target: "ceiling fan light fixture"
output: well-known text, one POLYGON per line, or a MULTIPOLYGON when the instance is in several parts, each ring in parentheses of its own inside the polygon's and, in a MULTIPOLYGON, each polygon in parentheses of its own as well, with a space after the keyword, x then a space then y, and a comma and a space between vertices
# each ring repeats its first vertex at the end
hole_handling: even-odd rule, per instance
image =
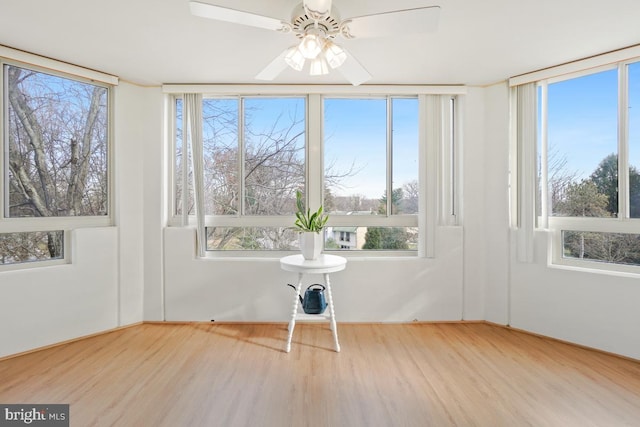
POLYGON ((340 67, 344 62, 346 60, 347 56, 345 52, 342 48, 331 41, 328 41, 325 46, 324 51, 324 56, 330 67, 333 69, 340 67))
POLYGON ((319 75, 328 74, 331 69, 335 69, 352 84, 356 86, 370 80, 372 76, 353 55, 333 42, 335 37, 341 36, 345 39, 391 36, 401 33, 419 34, 435 31, 437 27, 440 6, 430 6, 407 9, 397 9, 379 13, 342 19, 338 11, 332 7, 332 0, 298 0, 289 20, 284 20, 210 3, 217 0, 188 0, 192 15, 219 21, 265 29, 293 35, 299 39, 296 45, 285 49, 255 77, 260 80, 273 80, 289 66, 295 70, 301 71, 306 65, 306 59, 311 60, 310 75, 319 75))
POLYGON ((329 68, 327 62, 323 56, 319 56, 311 61, 310 66, 310 70, 309 75, 314 76, 325 75, 329 73, 329 68))
POLYGON ((310 33, 304 35, 298 47, 299 50, 304 57, 308 59, 313 59, 317 57, 322 50, 324 42, 317 34, 310 33))
POLYGON ((297 46, 291 46, 288 51, 284 58, 286 64, 292 68, 297 71, 301 71, 303 67, 305 62, 305 58, 302 53, 297 46))

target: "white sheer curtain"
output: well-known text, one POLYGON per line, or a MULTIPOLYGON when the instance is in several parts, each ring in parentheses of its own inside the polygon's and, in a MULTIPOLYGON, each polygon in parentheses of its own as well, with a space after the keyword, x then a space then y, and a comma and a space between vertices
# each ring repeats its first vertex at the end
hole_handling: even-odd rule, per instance
MULTIPOLYGON (((203 151, 202 116, 202 94, 192 93, 185 93, 183 96, 183 120, 185 132, 185 138, 184 145, 189 147, 191 151, 191 157, 195 207, 197 223, 197 255, 201 257, 205 255, 206 247, 206 235, 204 221, 205 217, 204 206, 204 174, 203 151)), ((182 210, 187 210, 185 205, 182 210)))
POLYGON ((420 211, 426 213, 422 217, 425 222, 419 226, 424 232, 423 241, 427 242, 424 249, 424 257, 435 257, 435 239, 426 236, 434 236, 438 225, 455 225, 453 211, 455 192, 453 156, 453 147, 451 143, 451 128, 452 122, 451 95, 424 95, 424 110, 421 114, 426 116, 424 128, 426 144, 426 154, 420 156, 426 159, 426 167, 421 167, 420 170, 426 170, 426 176, 421 180, 426 186, 425 197, 420 198, 421 204, 420 211), (439 203, 426 203, 437 199, 439 203))
POLYGON ((516 87, 515 93, 516 97, 516 110, 517 166, 518 170, 517 201, 517 225, 518 229, 517 238, 517 261, 531 263, 534 259, 534 230, 536 213, 535 209, 536 189, 536 135, 537 131, 536 110, 536 83, 527 83, 516 87))
POLYGON ((420 211, 425 213, 420 216, 425 219, 423 224, 420 224, 420 228, 424 234, 422 241, 426 242, 423 255, 427 257, 435 257, 435 239, 425 237, 430 236, 435 236, 438 217, 438 208, 436 203, 427 203, 427 200, 432 201, 437 200, 439 181, 439 149, 442 138, 442 133, 443 127, 442 118, 443 112, 441 95, 424 95, 424 113, 426 117, 425 124, 426 155, 420 156, 426 159, 426 172, 427 176, 421 181, 426 183, 425 197, 420 197, 421 206, 420 211))

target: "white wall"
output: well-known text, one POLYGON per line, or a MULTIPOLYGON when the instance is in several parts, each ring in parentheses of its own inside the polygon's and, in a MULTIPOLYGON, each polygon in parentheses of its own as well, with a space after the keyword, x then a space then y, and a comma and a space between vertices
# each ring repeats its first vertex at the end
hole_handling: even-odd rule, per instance
POLYGON ((72 263, 64 265, 0 272, 0 357, 21 352, 117 327, 117 243, 118 239, 116 227, 79 229, 72 232, 72 263))
MULTIPOLYGON (((543 231, 535 232, 535 261, 530 264, 517 262, 515 255, 515 233, 509 231, 508 175, 509 171, 509 99, 506 83, 484 88, 484 127, 486 140, 483 146, 483 172, 466 163, 465 170, 483 176, 480 193, 484 201, 482 218, 485 226, 484 235, 477 231, 472 235, 474 224, 469 222, 470 213, 467 208, 465 219, 465 274, 471 270, 481 272, 482 268, 476 265, 467 248, 484 246, 485 256, 478 256, 486 265, 480 280, 484 280, 484 319, 547 336, 635 358, 640 360, 640 278, 612 274, 572 270, 549 266, 547 233, 543 231), (484 239, 484 244, 477 242, 478 237, 484 239), (468 242, 473 235, 474 241, 468 242)), ((465 276, 465 283, 477 280, 476 277, 465 276)), ((471 196, 465 198, 465 207, 475 198, 471 196)))
POLYGON ((461 220, 463 225, 464 243, 463 253, 464 285, 463 316, 465 320, 480 320, 484 318, 487 259, 487 249, 485 244, 487 233, 484 214, 486 200, 485 174, 486 170, 485 163, 486 137, 485 132, 485 109, 484 90, 480 88, 468 88, 468 93, 461 102, 461 119, 464 127, 462 134, 462 156, 463 162, 462 199, 461 220))
MULTIPOLYGON (((143 293, 143 255, 144 251, 143 228, 143 195, 142 164, 146 146, 159 143, 147 129, 155 124, 148 120, 149 94, 154 91, 123 83, 115 91, 114 144, 115 175, 113 181, 117 194, 114 207, 116 227, 77 229, 71 233, 71 264, 0 272, 0 357, 13 354, 142 321, 143 293)), ((161 105, 151 105, 161 112, 161 105)))
POLYGON ((508 305, 509 257, 510 250, 509 231, 509 175, 509 90, 506 83, 500 83, 484 89, 484 98, 485 112, 484 116, 485 128, 483 187, 481 193, 485 200, 482 215, 485 233, 483 239, 486 268, 485 273, 485 303, 483 319, 496 323, 506 325, 508 321, 508 305))
MULTIPOLYGON (((507 122, 505 117, 493 118, 497 114, 490 111, 493 122, 487 125, 485 114, 485 89, 472 87, 462 104, 465 123, 464 160, 464 232, 462 227, 438 227, 435 259, 350 259, 346 270, 336 274, 333 282, 339 321, 354 322, 394 322, 418 320, 429 321, 459 320, 464 319, 483 319, 485 315, 485 287, 488 274, 500 275, 487 266, 487 250, 492 242, 488 241, 484 213, 486 204, 485 181, 486 169, 484 164, 486 131, 507 122)), ((196 259, 193 229, 166 228, 164 234, 164 312, 166 320, 286 321, 290 313, 292 290, 284 284, 295 282, 295 275, 281 271, 277 259, 196 259)), ((152 297, 155 305, 156 297, 161 292, 154 282, 155 291, 145 287, 145 305, 152 297)), ((506 238, 502 250, 507 260, 506 238)), ((156 218, 145 217, 156 222, 156 218)), ((500 176, 490 176, 495 180, 500 176)))
MULTIPOLYGON (((296 281, 295 275, 281 271, 277 259, 243 260, 196 260, 193 229, 166 228, 166 143, 163 133, 163 96, 159 88, 142 88, 122 83, 116 91, 116 147, 117 227, 79 230, 73 233, 73 264, 69 265, 0 273, 0 357, 143 320, 175 320, 286 321, 290 313, 292 290, 284 285, 296 281)), ((509 126, 508 89, 504 83, 486 88, 470 88, 462 103, 464 126, 462 227, 438 227, 436 258, 393 260, 350 259, 346 270, 332 275, 338 320, 348 322, 484 319, 572 342, 640 359, 640 309, 640 286, 638 278, 564 270, 547 266, 546 233, 536 233, 536 258, 534 264, 517 263, 510 247, 508 184, 509 164, 509 126)))
POLYGON ((513 254, 511 258, 511 325, 517 328, 622 355, 640 360, 640 311, 638 307, 640 300, 640 279, 636 277, 624 277, 611 274, 582 271, 547 266, 548 233, 540 231, 535 233, 535 261, 530 264, 517 262, 513 254))
MULTIPOLYGON (((167 320, 218 321, 288 321, 294 292, 286 283, 296 284, 298 274, 281 271, 278 258, 248 259, 195 259, 195 230, 187 228, 166 228, 165 233, 165 287, 167 320)), ((404 322, 416 320, 460 320, 462 283, 461 228, 455 227, 438 228, 436 243, 437 259, 361 259, 349 258, 346 270, 330 275, 338 322, 404 322)), ((308 276, 303 283, 305 287, 312 283, 323 283, 322 276, 308 276)))
POLYGON ((147 133, 148 121, 146 117, 148 106, 145 102, 148 89, 142 88, 123 82, 116 89, 115 126, 116 157, 115 172, 115 186, 117 195, 115 220, 118 227, 119 247, 119 290, 119 326, 142 321, 144 270, 144 212, 143 169, 141 165, 145 155, 145 142, 152 139, 147 133))
POLYGON ((139 165, 142 165, 143 208, 144 258, 143 256, 144 277, 143 319, 148 321, 163 320, 163 241, 162 230, 166 223, 167 201, 166 203, 167 185, 166 143, 164 127, 166 122, 164 104, 165 99, 160 88, 145 88, 139 99, 141 110, 141 116, 140 126, 143 155, 139 165))

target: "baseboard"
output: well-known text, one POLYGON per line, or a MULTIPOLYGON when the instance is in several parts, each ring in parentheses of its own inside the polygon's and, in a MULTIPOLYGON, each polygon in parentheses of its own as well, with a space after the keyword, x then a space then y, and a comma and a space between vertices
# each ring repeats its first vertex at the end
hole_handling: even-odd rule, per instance
MULTIPOLYGON (((233 321, 227 320, 225 321, 144 321, 143 324, 162 325, 182 325, 195 324, 200 325, 208 324, 210 325, 217 324, 226 325, 224 324, 235 325, 248 325, 255 324, 259 325, 278 324, 287 324, 290 320, 274 321, 233 321)), ((458 320, 426 321, 412 320, 410 321, 357 321, 353 322, 347 321, 337 321, 337 325, 344 324, 355 325, 360 324, 387 325, 399 324, 397 325, 408 324, 477 324, 488 323, 483 320, 458 320)), ((296 323, 305 323, 305 320, 296 320, 296 323)), ((309 321, 309 323, 315 323, 321 321, 309 321)))
MULTIPOLYGON (((286 321, 277 322, 277 321, 254 322, 234 321, 143 321, 79 337, 49 345, 6 356, 0 357, 0 362, 32 353, 95 337, 146 324, 155 325, 211 325, 215 324, 226 325, 248 325, 255 324, 259 325, 280 324, 286 324, 286 321)), ((484 320, 448 320, 446 321, 414 321, 382 322, 338 322, 338 324, 373 324, 378 325, 391 324, 420 324, 424 325, 433 324, 485 324, 540 338, 549 340, 583 349, 597 352, 604 355, 611 356, 630 361, 640 363, 640 359, 636 359, 631 357, 618 354, 556 338, 506 325, 484 320)))
POLYGON ((499 327, 517 332, 544 339, 579 348, 596 352, 604 355, 616 357, 625 360, 635 362, 640 362, 640 359, 634 358, 592 347, 584 345, 537 333, 513 327, 509 325, 505 325, 492 322, 488 321, 483 321, 481 322, 494 326, 499 327))
POLYGON ((133 327, 142 325, 145 322, 137 322, 135 323, 103 331, 98 332, 91 334, 78 337, 52 344, 46 346, 38 347, 22 352, 1 357, 0 358, 0 362, 10 359, 53 348, 67 344, 107 334, 126 329, 133 327))

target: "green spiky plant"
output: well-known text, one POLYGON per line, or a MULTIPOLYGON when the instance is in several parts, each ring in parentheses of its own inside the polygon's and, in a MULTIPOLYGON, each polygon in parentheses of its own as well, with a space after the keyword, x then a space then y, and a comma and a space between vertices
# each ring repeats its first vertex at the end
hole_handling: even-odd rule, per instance
POLYGON ((296 193, 296 202, 297 208, 295 225, 298 231, 303 232, 314 232, 318 233, 321 231, 328 220, 328 215, 323 213, 323 208, 321 205, 316 212, 312 213, 308 208, 305 210, 302 193, 298 190, 296 193))

